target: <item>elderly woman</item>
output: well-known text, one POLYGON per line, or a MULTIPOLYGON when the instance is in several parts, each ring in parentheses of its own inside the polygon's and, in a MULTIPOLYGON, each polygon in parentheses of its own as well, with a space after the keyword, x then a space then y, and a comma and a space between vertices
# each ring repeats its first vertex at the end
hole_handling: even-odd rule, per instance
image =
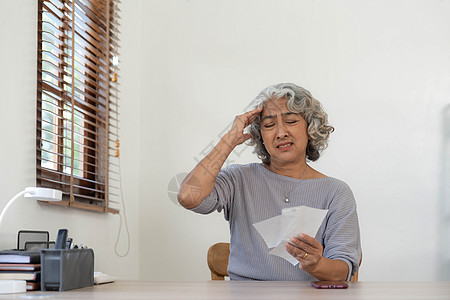
POLYGON ((321 151, 326 148, 329 134, 335 129, 328 124, 327 115, 323 110, 320 103, 306 90, 293 84, 278 84, 267 88, 261 92, 253 102, 255 108, 247 113, 237 116, 229 132, 225 134, 215 147, 189 174, 182 183, 178 196, 180 204, 186 208, 198 213, 206 214, 216 211, 224 211, 225 218, 229 221, 231 235, 228 273, 231 280, 349 280, 357 270, 361 252, 358 219, 354 197, 348 185, 342 181, 325 175, 308 165, 306 161, 316 161, 320 156, 321 151), (285 245, 287 252, 299 261, 299 266, 294 266, 284 259, 268 254, 269 250, 264 241, 252 224, 280 215, 283 208, 293 207, 302 205, 319 209, 328 209, 327 214, 315 237, 302 234, 292 237, 291 242, 285 245), (248 140, 255 148, 255 152, 263 162, 243 165, 231 165, 222 169, 223 164, 235 147, 248 140), (249 134, 243 131, 249 126, 249 134))

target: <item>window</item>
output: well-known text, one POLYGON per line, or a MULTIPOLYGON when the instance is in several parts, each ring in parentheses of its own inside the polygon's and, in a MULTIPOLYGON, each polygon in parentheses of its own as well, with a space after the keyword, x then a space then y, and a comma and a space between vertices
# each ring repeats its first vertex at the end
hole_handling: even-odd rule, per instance
POLYGON ((96 211, 118 213, 118 210, 113 208, 114 198, 119 196, 118 119, 118 85, 117 81, 118 45, 118 15, 117 0, 38 0, 38 11, 37 110, 37 163, 36 170, 37 186, 60 189, 63 193, 62 205, 96 211))

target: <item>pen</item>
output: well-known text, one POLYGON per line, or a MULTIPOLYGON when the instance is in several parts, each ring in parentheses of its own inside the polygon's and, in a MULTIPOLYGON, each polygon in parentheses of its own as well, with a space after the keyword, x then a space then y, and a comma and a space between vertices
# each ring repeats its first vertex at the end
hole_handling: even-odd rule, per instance
POLYGON ((66 249, 72 249, 73 241, 73 239, 72 238, 68 238, 66 244, 66 249))

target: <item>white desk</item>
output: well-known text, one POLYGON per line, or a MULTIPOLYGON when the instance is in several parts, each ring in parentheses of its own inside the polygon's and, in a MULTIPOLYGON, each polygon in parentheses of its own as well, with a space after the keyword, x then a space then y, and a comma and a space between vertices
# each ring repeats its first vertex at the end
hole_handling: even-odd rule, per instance
POLYGON ((270 282, 218 281, 170 282, 146 281, 116 281, 118 282, 63 292, 44 292, 40 291, 18 294, 0 295, 0 299, 118 299, 122 300, 129 299, 189 299, 194 300, 211 299, 215 300, 228 299, 238 300, 243 299, 275 299, 285 300, 294 299, 298 300, 305 299, 312 300, 317 299, 350 300, 355 299, 362 300, 366 299, 379 300, 388 299, 392 300, 399 299, 425 299, 429 300, 436 299, 450 299, 450 282, 351 282, 348 289, 334 290, 318 290, 310 286, 310 282, 270 282))

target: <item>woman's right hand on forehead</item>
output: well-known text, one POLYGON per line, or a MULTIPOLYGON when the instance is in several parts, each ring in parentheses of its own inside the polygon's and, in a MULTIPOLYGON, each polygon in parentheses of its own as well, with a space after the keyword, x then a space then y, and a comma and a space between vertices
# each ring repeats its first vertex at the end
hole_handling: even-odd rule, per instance
POLYGON ((178 200, 180 204, 186 208, 191 209, 201 204, 202 200, 210 194, 214 187, 216 179, 223 165, 228 157, 236 146, 251 138, 249 134, 244 134, 244 129, 254 121, 262 111, 262 107, 253 110, 236 117, 230 130, 224 135, 216 146, 200 161, 183 181, 178 194, 178 200), (194 186, 195 194, 193 191, 194 186))
POLYGON ((250 134, 244 133, 244 129, 252 123, 258 116, 262 111, 264 107, 261 106, 253 110, 247 112, 241 115, 236 116, 232 126, 227 134, 227 141, 232 145, 230 146, 235 147, 241 144, 250 138, 250 134))

